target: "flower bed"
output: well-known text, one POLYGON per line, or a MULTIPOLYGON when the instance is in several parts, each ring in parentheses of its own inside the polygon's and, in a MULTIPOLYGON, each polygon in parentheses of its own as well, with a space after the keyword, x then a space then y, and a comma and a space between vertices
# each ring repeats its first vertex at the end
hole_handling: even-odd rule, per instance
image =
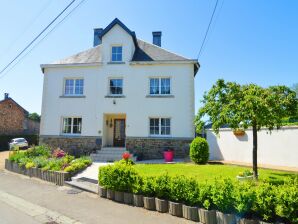
POLYGON ((30 176, 31 177, 35 177, 51 182, 55 183, 59 185, 63 185, 65 180, 69 180, 71 176, 72 176, 84 169, 92 163, 89 157, 74 158, 73 156, 69 155, 62 150, 61 149, 57 149, 53 151, 47 146, 36 146, 25 151, 14 151, 10 152, 9 158, 5 161, 5 165, 6 169, 11 171, 30 176))
MULTIPOLYGON (((224 179, 216 179, 211 182, 204 182, 202 183, 195 179, 182 176, 170 176, 166 174, 157 176, 142 176, 135 170, 134 166, 122 162, 118 162, 113 165, 104 166, 99 169, 99 184, 101 189, 120 192, 133 193, 135 198, 139 195, 143 200, 144 207, 149 210, 156 210, 160 212, 168 212, 173 215, 186 218, 195 221, 199 219, 201 223, 236 223, 236 216, 242 218, 240 223, 251 223, 253 219, 268 222, 280 221, 286 223, 298 223, 297 211, 295 210, 298 206, 297 202, 298 194, 298 178, 285 180, 284 184, 279 185, 275 185, 265 182, 244 182, 234 181, 228 178, 224 179)), ((141 206, 140 200, 136 206, 141 206)), ((101 197, 106 197, 102 193, 101 197)))

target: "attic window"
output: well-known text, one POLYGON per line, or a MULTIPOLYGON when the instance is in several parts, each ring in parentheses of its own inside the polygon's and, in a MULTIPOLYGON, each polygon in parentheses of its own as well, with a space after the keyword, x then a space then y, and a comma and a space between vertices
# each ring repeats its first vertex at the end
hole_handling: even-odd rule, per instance
POLYGON ((8 108, 12 108, 12 104, 7 105, 10 107, 8 108))
POLYGON ((121 62, 122 60, 122 46, 112 46, 112 58, 111 56, 112 62, 121 62))

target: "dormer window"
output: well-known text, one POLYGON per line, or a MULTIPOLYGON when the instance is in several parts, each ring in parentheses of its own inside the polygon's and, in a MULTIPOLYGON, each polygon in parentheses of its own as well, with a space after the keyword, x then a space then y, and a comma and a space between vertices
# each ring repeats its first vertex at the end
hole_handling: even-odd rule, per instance
POLYGON ((122 62, 122 46, 112 46, 112 58, 111 56, 112 62, 122 62))

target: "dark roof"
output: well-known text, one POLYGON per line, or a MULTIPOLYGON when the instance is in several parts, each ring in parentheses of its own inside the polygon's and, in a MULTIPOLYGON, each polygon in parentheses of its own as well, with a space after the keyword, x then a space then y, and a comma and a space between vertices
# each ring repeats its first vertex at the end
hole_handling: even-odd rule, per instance
POLYGON ((27 115, 28 117, 29 113, 27 110, 26 110, 15 101, 10 97, 7 98, 0 101, 0 104, 6 101, 10 100, 11 101, 18 106, 18 107, 24 111, 25 115, 27 115))
MULTIPOLYGON (((100 39, 110 30, 117 24, 123 28, 129 35, 131 35, 134 42, 135 47, 135 51, 132 60, 137 62, 142 61, 142 62, 149 61, 195 61, 190 59, 189 59, 166 50, 160 47, 155 45, 136 38, 135 32, 132 31, 128 28, 117 18, 116 18, 101 32, 99 37, 100 39)), ((96 63, 100 63, 102 58, 102 54, 101 43, 99 45, 90 49, 81 52, 66 58, 50 63, 54 65, 57 64, 83 64, 96 63)), ((200 65, 197 61, 194 66, 194 73, 195 75, 200 65)))

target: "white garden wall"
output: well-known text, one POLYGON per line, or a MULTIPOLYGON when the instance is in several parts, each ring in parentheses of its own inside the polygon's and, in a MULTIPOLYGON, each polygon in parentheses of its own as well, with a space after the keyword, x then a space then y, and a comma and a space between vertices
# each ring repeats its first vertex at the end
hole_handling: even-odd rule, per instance
MULTIPOLYGON (((270 165, 294 167, 298 167, 298 126, 293 127, 284 127, 278 130, 275 130, 270 133, 268 130, 264 129, 258 132, 258 164, 270 165)), ((236 137, 231 129, 221 129, 218 137, 212 130, 207 130, 207 139, 210 149, 210 160, 222 160, 239 162, 252 163, 252 149, 253 145, 252 134, 252 130, 247 130, 245 135, 240 137, 236 137)))

